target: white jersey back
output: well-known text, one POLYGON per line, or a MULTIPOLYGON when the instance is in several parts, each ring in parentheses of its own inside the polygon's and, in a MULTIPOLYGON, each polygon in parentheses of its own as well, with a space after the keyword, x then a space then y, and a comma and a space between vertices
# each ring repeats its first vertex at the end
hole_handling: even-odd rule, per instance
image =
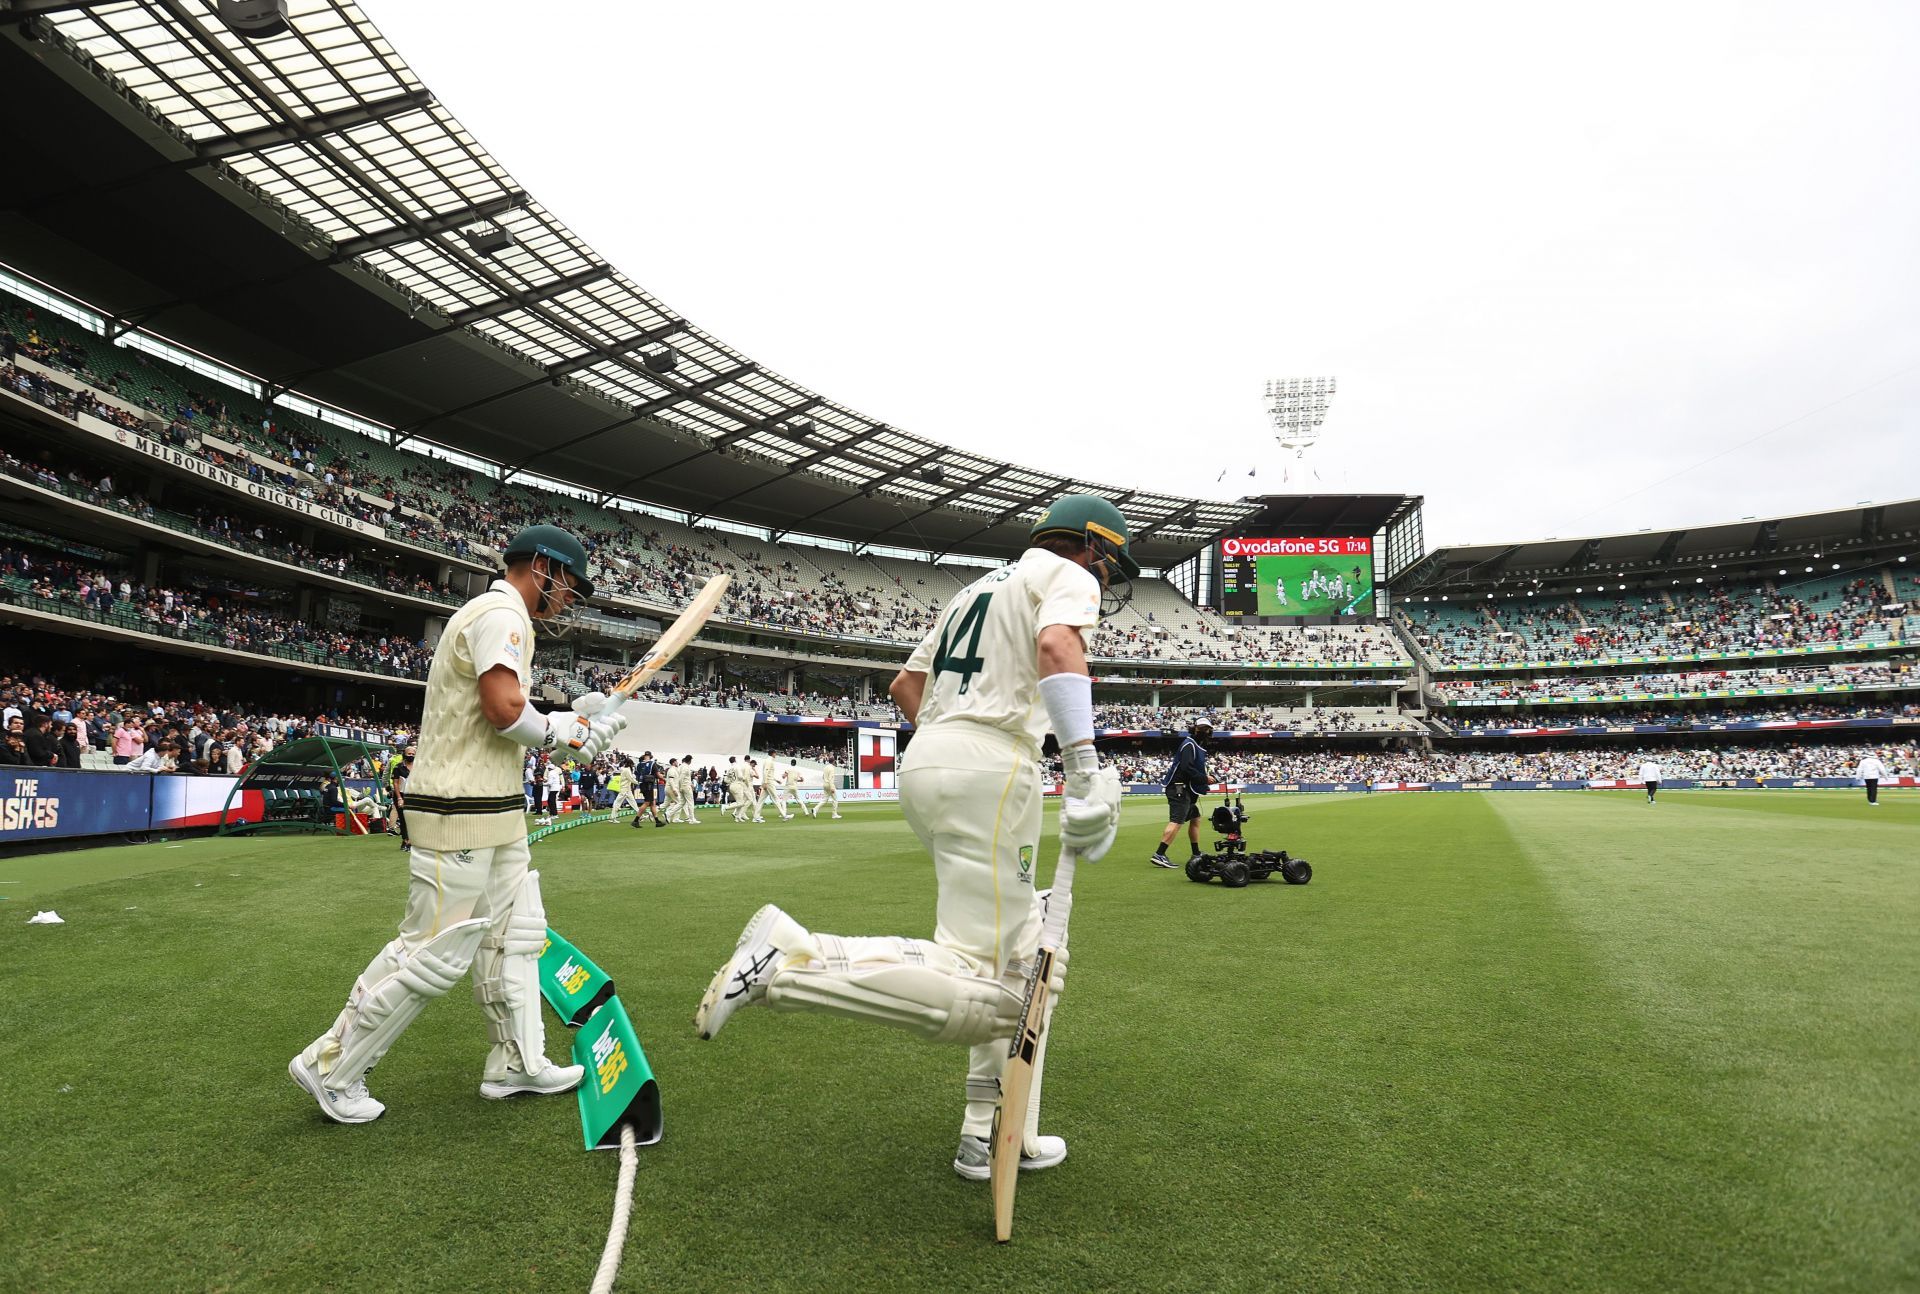
POLYGON ((1084 631, 1099 624, 1100 586, 1095 576, 1082 566, 1044 549, 1032 548, 1014 564, 989 573, 952 597, 907 663, 906 669, 929 675, 916 725, 921 730, 941 723, 962 720, 997 728, 1037 749, 1048 731, 1048 718, 1037 692, 1036 640, 1042 628, 1060 623, 1084 631))
POLYGON ((1658 763, 1651 761, 1644 761, 1639 768, 1639 779, 1643 782, 1656 782, 1662 780, 1661 768, 1658 763))

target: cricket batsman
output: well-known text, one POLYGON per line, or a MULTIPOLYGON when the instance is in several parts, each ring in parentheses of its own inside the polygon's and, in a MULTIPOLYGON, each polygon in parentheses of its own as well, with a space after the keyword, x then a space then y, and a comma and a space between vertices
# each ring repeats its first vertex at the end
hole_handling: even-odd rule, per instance
POLYGON ((566 709, 542 716, 527 699, 536 622, 564 633, 564 616, 591 593, 586 554, 578 540, 559 527, 540 525, 522 530, 504 550, 506 573, 450 617, 432 659, 408 797, 411 882, 398 933, 360 974, 338 1019, 289 1063, 290 1077, 337 1123, 370 1123, 386 1108, 369 1094, 365 1076, 432 999, 444 995, 470 968, 490 1043, 479 1091, 487 1099, 571 1091, 583 1078, 582 1067, 555 1065, 546 1058, 536 966, 548 930, 536 872, 530 871, 521 777, 526 750, 547 750, 555 760, 588 761, 604 751, 627 722, 619 715, 587 717, 566 709))
MULTIPOLYGON (((1067 775, 1059 828, 1063 844, 1090 862, 1105 855, 1117 830, 1121 790, 1116 771, 1098 767, 1084 635, 1125 603, 1140 568, 1129 552, 1130 530, 1115 506, 1092 495, 1069 495, 1047 508, 1030 530, 1031 545, 1016 563, 982 577, 952 599, 890 687, 893 698, 916 728, 899 770, 900 802, 909 825, 933 857, 937 892, 934 938, 846 937, 810 931, 772 904, 755 914, 704 995, 694 1020, 702 1038, 712 1038, 741 1006, 760 1004, 778 1011, 814 1011, 889 1024, 929 1040, 971 1047, 955 1172, 982 1181, 990 1173, 990 1133, 1008 1048, 1022 1008, 1025 973, 1038 948, 1044 906, 1033 888, 1033 862, 1041 825, 1040 751, 1049 729, 1060 743, 1067 775)), ((1049 1168, 1066 1158, 1066 1142, 1037 1131, 1043 1036, 1023 1144, 1022 1169, 1049 1168)), ((1063 978, 1065 948, 1055 968, 1063 978)))

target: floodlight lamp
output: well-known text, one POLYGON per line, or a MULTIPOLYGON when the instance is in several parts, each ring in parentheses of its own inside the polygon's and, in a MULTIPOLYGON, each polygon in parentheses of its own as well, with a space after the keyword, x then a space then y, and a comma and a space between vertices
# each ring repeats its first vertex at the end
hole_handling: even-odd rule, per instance
POLYGON ((1812 573, 1814 569, 1811 565, 1804 568, 1805 573, 1812 573))
POLYGON ((1700 584, 1704 582, 1702 577, 1696 577, 1696 584, 1700 584))
POLYGON ((1781 576, 1784 576, 1788 573, 1786 569, 1782 568, 1776 573, 1781 576))
POLYGON ((1836 571, 1840 569, 1840 563, 1835 563, 1831 565, 1831 569, 1836 571))

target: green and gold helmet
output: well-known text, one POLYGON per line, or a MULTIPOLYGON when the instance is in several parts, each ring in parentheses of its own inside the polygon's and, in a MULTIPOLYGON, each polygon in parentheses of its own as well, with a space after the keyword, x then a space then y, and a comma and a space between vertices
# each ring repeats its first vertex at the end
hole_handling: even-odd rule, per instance
POLYGON ((593 590, 586 551, 577 538, 557 525, 533 525, 519 531, 503 551, 502 556, 510 566, 517 558, 543 556, 549 558, 553 566, 564 569, 571 578, 582 601, 590 597, 593 590))
POLYGON ((1085 544, 1090 557, 1089 568, 1102 583, 1102 615, 1113 615, 1131 598, 1131 582, 1141 571, 1130 551, 1131 528, 1116 506, 1101 497, 1085 494, 1063 495, 1042 512, 1030 529, 1030 540, 1064 536, 1077 539, 1085 544))

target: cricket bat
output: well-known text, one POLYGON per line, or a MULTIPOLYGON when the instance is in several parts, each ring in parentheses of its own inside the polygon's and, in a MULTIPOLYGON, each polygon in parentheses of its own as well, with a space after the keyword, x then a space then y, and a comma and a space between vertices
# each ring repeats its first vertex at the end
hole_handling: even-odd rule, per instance
POLYGON ((623 678, 596 713, 616 711, 640 688, 676 657, 698 633, 717 608, 730 583, 730 575, 722 571, 710 577, 694 599, 661 636, 638 665, 623 678))
POLYGON ((1063 845, 1055 871, 1039 948, 1028 977, 1022 1013, 1010 1046, 1009 1057, 1000 1081, 1001 1096, 992 1127, 990 1174, 996 1241, 1010 1241, 1016 1188, 1038 1048, 1050 1021, 1050 986, 1056 955, 1064 943, 1072 899, 1071 890, 1076 855, 1063 845))

